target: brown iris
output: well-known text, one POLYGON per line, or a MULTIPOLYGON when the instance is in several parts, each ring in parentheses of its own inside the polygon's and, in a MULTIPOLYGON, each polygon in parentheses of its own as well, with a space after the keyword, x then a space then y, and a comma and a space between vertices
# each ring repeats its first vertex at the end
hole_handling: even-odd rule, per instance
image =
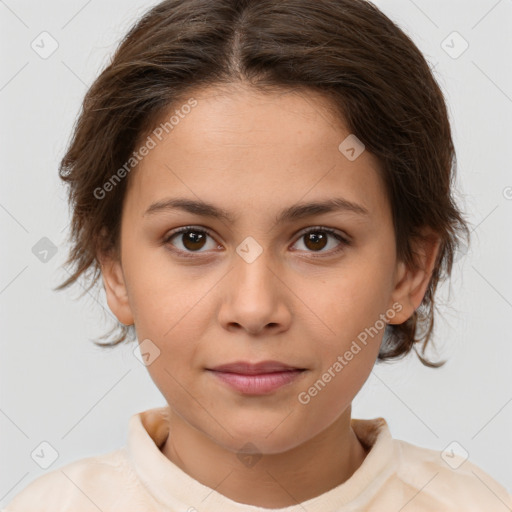
POLYGON ((187 249, 193 251, 203 248, 207 234, 195 231, 189 231, 182 234, 182 238, 183 244, 187 249))
POLYGON ((309 249, 314 250, 318 250, 323 249, 326 245, 328 236, 325 232, 319 231, 317 232, 312 232, 304 235, 305 240, 306 240, 305 244, 309 249))

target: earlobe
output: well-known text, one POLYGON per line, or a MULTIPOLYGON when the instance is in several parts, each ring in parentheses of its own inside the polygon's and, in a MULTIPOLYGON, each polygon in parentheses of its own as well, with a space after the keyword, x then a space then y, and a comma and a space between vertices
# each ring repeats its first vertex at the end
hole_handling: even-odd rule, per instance
POLYGON ((99 260, 101 265, 102 278, 106 295, 107 303, 110 309, 121 323, 125 325, 134 325, 134 320, 129 301, 128 293, 124 275, 120 261, 109 257, 103 257, 99 260))
POLYGON ((428 287, 437 258, 440 246, 440 239, 437 237, 426 235, 419 243, 418 241, 416 248, 416 259, 414 268, 406 266, 405 262, 399 261, 397 269, 395 287, 393 291, 392 298, 393 303, 399 303, 403 308, 396 314, 390 324, 400 324, 406 321, 411 317, 422 302, 428 287))

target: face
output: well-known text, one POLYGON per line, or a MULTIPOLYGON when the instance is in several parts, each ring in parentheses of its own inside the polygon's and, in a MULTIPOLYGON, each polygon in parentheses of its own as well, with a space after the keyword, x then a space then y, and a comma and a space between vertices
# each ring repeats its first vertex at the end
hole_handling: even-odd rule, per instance
POLYGON ((164 117, 168 119, 178 109, 182 114, 167 135, 151 136, 156 143, 131 175, 122 213, 121 262, 110 260, 102 272, 109 306, 123 324, 135 324, 138 339, 150 352, 149 373, 173 410, 189 425, 223 447, 235 451, 250 440, 263 453, 280 453, 314 438, 344 414, 373 369, 386 324, 404 322, 421 302, 428 280, 424 274, 412 274, 397 260, 391 211, 375 158, 366 150, 357 157, 338 148, 351 132, 328 116, 326 100, 312 93, 283 92, 266 95, 246 89, 228 91, 211 88, 192 95, 197 102, 192 109, 175 107, 164 117), (288 374, 277 388, 244 390, 233 387, 211 368, 239 361, 254 363, 272 360, 303 370, 288 374), (304 207, 311 203, 323 203, 323 207, 304 207))

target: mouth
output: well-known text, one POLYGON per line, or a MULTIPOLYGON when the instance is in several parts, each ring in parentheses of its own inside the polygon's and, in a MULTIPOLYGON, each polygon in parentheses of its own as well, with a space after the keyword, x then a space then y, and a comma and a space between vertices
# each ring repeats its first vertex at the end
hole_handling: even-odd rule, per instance
POLYGON ((286 385, 295 381, 308 369, 293 366, 277 361, 265 361, 257 363, 251 363, 242 361, 238 361, 206 369, 214 376, 229 387, 243 394, 252 395, 259 395, 271 393, 286 385))

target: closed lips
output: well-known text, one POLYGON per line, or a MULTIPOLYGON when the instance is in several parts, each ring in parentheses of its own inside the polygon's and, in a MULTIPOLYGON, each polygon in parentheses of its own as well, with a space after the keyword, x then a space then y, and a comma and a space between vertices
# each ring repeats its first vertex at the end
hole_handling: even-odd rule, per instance
POLYGON ((212 371, 222 372, 227 373, 234 373, 244 375, 258 375, 282 372, 299 371, 305 370, 303 368, 291 366, 281 362, 275 361, 265 361, 258 363, 251 363, 240 361, 221 365, 209 369, 212 371))
POLYGON ((243 395, 266 395, 274 393, 296 381, 307 369, 288 365, 277 361, 267 361, 253 364, 239 361, 208 369, 211 374, 231 390, 243 395))

